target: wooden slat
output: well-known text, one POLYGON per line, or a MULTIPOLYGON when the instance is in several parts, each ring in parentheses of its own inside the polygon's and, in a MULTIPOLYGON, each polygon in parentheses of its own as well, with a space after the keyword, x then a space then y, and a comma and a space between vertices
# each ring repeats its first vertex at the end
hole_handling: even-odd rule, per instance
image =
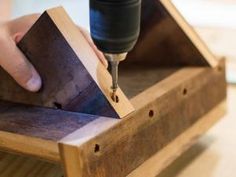
POLYGON ((85 177, 89 176, 110 177, 115 177, 126 176, 132 171, 157 152, 164 148, 178 136, 194 124, 205 114, 216 106, 226 98, 226 87, 224 67, 224 63, 222 61, 216 69, 204 68, 186 68, 181 70, 143 92, 131 100, 137 111, 133 113, 125 119, 117 122, 108 122, 106 127, 98 125, 104 125, 104 119, 99 119, 83 127, 83 132, 86 132, 84 136, 81 134, 81 130, 76 131, 61 140, 60 149, 65 165, 65 172, 68 177, 85 177), (79 164, 75 167, 69 165, 74 163, 79 164), (74 158, 69 158, 67 154, 74 158), (214 84, 214 89, 211 88, 214 84))
POLYGON ((112 100, 111 95, 112 90, 110 88, 112 84, 111 77, 107 70, 99 60, 88 42, 80 31, 65 12, 62 7, 48 10, 43 14, 19 43, 18 46, 35 67, 41 76, 43 81, 43 88, 37 93, 30 93, 19 86, 16 83, 3 69, 0 69, 0 78, 1 82, 0 87, 0 99, 9 101, 53 108, 58 107, 64 110, 117 118, 122 118, 132 112, 133 108, 129 101, 119 88, 117 94, 119 98, 119 103, 116 103, 112 100))

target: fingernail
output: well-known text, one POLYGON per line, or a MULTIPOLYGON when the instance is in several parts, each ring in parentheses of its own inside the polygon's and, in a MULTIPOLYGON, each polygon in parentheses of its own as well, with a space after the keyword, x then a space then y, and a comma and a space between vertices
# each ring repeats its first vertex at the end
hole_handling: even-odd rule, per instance
POLYGON ((39 91, 40 87, 41 89, 42 82, 40 76, 36 73, 34 73, 31 78, 26 84, 27 89, 30 91, 35 92, 39 91))

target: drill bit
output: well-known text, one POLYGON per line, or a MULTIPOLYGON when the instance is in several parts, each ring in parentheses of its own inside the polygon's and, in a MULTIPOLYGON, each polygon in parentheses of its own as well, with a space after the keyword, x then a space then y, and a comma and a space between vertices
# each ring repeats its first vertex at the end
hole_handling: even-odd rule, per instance
POLYGON ((118 96, 117 98, 116 93, 118 86, 118 71, 119 61, 111 61, 110 64, 110 71, 112 78, 112 88, 111 86, 112 92, 112 96, 111 96, 114 102, 118 102, 118 96))
POLYGON ((111 97, 113 101, 117 103, 119 102, 119 98, 118 98, 116 93, 118 88, 118 68, 120 61, 123 61, 126 57, 127 53, 115 54, 109 54, 105 53, 105 56, 107 60, 109 65, 108 66, 108 70, 110 73, 112 77, 112 87, 111 85, 112 92, 111 97))

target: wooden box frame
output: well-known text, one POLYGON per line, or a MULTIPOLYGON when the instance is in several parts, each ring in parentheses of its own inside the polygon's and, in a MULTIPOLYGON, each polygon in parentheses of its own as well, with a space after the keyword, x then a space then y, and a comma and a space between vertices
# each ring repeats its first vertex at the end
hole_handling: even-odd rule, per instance
POLYGON ((4 150, 32 156, 62 164, 66 177, 141 177, 145 176, 154 177, 165 167, 175 159, 201 135, 222 117, 225 110, 224 103, 226 96, 225 63, 223 59, 217 61, 169 1, 143 0, 143 16, 141 36, 135 48, 129 55, 127 61, 121 65, 121 87, 128 96, 136 111, 121 120, 103 117, 30 106, 1 102, 0 109, 0 148, 4 150), (154 66, 164 66, 168 69, 158 69, 154 66), (156 51, 150 50, 157 47, 156 51), (152 39, 158 39, 157 43, 152 39), (156 38, 159 34, 161 38, 156 38), (145 55, 145 61, 142 60, 145 55))

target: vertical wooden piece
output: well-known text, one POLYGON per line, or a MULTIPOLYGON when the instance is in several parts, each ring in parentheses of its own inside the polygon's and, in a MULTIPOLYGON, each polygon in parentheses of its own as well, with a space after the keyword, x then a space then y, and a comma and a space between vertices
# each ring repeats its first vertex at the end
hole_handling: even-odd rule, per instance
POLYGON ((142 0, 142 10, 141 31, 139 39, 133 51, 128 55, 127 60, 120 64, 127 67, 131 64, 135 65, 140 64, 163 66, 207 66, 214 67, 217 63, 215 57, 195 32, 193 28, 188 24, 175 7, 170 0, 142 0))
POLYGON ((119 88, 117 94, 120 102, 116 103, 111 99, 111 77, 106 69, 101 63, 87 41, 79 30, 66 13, 62 7, 51 9, 46 11, 33 26, 20 42, 18 46, 38 71, 42 78, 43 82, 43 88, 37 93, 29 93, 19 86, 10 77, 7 73, 0 68, 0 78, 1 82, 0 87, 0 99, 15 102, 41 106, 62 108, 63 110, 72 111, 117 118, 121 118, 133 111, 133 108, 129 101, 119 88))

